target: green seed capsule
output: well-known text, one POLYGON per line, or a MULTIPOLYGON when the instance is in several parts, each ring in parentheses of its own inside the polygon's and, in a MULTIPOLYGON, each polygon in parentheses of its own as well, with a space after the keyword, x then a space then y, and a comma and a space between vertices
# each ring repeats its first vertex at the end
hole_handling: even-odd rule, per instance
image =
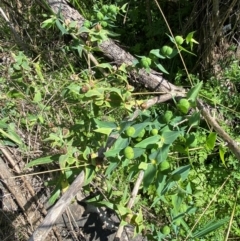
POLYGON ((126 129, 126 134, 128 137, 132 137, 135 133, 135 128, 131 126, 126 129))
POLYGON ((187 114, 189 110, 190 106, 190 103, 187 99, 183 98, 178 102, 177 106, 180 111, 185 114, 187 114))
POLYGON ((134 151, 132 147, 129 146, 125 148, 124 151, 124 156, 128 159, 133 159, 134 157, 134 151))

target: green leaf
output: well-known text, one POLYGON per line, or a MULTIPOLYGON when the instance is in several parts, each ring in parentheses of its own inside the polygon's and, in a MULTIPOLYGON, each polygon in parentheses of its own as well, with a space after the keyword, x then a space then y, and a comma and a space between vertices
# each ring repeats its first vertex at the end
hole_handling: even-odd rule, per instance
POLYGON ((115 149, 111 149, 105 152, 104 155, 106 157, 116 157, 122 149, 123 148, 113 148, 115 149))
POLYGON ((13 66, 15 70, 21 70, 21 68, 19 64, 18 63, 14 63, 13 66))
POLYGON ((154 62, 154 63, 160 71, 166 74, 169 74, 169 72, 159 63, 154 62))
POLYGON ((4 137, 9 139, 18 145, 21 145, 19 146, 23 145, 23 143, 21 139, 16 133, 13 129, 12 131, 11 128, 8 128, 8 132, 7 132, 2 129, 0 129, 0 132, 4 137))
POLYGON ((153 151, 149 156, 149 159, 152 160, 156 160, 158 164, 166 160, 167 158, 170 146, 171 145, 163 144, 161 148, 157 149, 154 153, 153 151))
POLYGON ((95 176, 95 170, 94 166, 90 165, 89 165, 85 167, 85 175, 84 186, 88 185, 92 180, 95 176))
POLYGON ((61 186, 59 182, 58 184, 55 188, 50 198, 49 197, 49 202, 50 204, 54 204, 59 197, 61 193, 61 189, 60 188, 61 186))
POLYGON ((66 167, 66 164, 68 160, 69 156, 68 152, 67 154, 63 155, 60 156, 59 161, 60 168, 63 169, 66 167))
POLYGON ((101 106, 105 103, 104 102, 103 100, 99 100, 94 102, 96 104, 94 105, 101 106))
POLYGON ((208 149, 212 150, 214 148, 217 137, 217 134, 215 132, 211 132, 207 138, 206 145, 208 149))
MULTIPOLYGON (((114 87, 110 88, 109 87, 110 94, 112 92, 117 93, 120 98, 123 99, 122 93, 121 89, 117 88, 112 88, 114 87)), ((111 95, 110 98, 112 97, 111 95)))
POLYGON ((81 88, 79 85, 72 83, 66 88, 68 89, 74 93, 79 95, 81 88))
POLYGON ((189 124, 189 126, 194 127, 194 126, 198 126, 200 122, 200 112, 194 112, 189 118, 188 120, 189 124))
POLYGON ((126 8, 129 3, 126 3, 120 8, 123 13, 126 13, 127 9, 126 11, 126 8))
POLYGON ((219 152, 220 158, 224 166, 226 167, 225 160, 224 156, 226 152, 226 148, 222 145, 219 145, 219 152))
POLYGON ((111 65, 108 63, 100 63, 102 64, 98 64, 96 67, 102 68, 106 68, 110 70, 112 69, 112 65, 111 65))
POLYGON ((148 163, 144 162, 141 162, 138 167, 138 169, 145 170, 148 168, 148 163))
POLYGON ((174 216, 178 213, 181 207, 181 205, 183 201, 183 195, 179 195, 179 193, 178 193, 174 195, 172 195, 173 212, 175 214, 174 216))
POLYGON ((21 66, 24 70, 28 70, 28 71, 32 69, 30 68, 28 62, 27 61, 23 61, 23 64, 22 62, 21 66))
POLYGON ((104 134, 108 136, 111 134, 112 130, 116 129, 114 128, 97 128, 99 129, 95 129, 94 132, 96 132, 104 134))
POLYGON ((0 121, 0 128, 6 129, 8 126, 8 125, 5 121, 1 120, 0 121))
POLYGON ((75 28, 77 25, 77 21, 71 21, 69 25, 69 28, 75 28))
POLYGON ((156 175, 157 171, 156 165, 150 164, 148 164, 148 166, 144 173, 143 182, 143 186, 145 191, 147 189, 154 179, 155 175, 156 175))
POLYGON ((168 156, 170 145, 164 144, 159 150, 156 157, 156 160, 158 164, 166 160, 168 156))
POLYGON ((161 55, 160 53, 160 49, 154 49, 150 51, 150 56, 151 54, 159 58, 164 59, 165 59, 165 56, 161 55))
POLYGON ((190 45, 191 51, 193 47, 193 43, 198 44, 199 44, 194 38, 193 40, 193 36, 196 31, 192 31, 194 32, 190 32, 187 36, 186 39, 186 43, 189 44, 190 44, 190 45))
POLYGON ((171 144, 177 139, 180 134, 182 134, 182 131, 165 131, 167 132, 163 132, 162 136, 163 138, 163 142, 166 144, 171 144))
POLYGON ((51 17, 51 18, 46 20, 42 22, 41 27, 42 28, 49 28, 55 24, 56 18, 55 17, 51 17))
POLYGON ((63 26, 59 20, 60 19, 56 19, 56 24, 59 29, 60 30, 62 35, 67 34, 68 34, 68 32, 63 26))
POLYGON ((138 158, 139 157, 144 153, 145 153, 145 149, 139 148, 133 148, 134 154, 134 159, 138 158))
POLYGON ((90 152, 91 154, 91 150, 87 145, 86 148, 83 153, 83 156, 84 160, 88 160, 89 158, 90 152))
POLYGON ((42 101, 42 96, 40 91, 39 90, 35 90, 35 93, 33 101, 34 103, 38 103, 42 101))
POLYGON ((128 208, 122 205, 116 205, 117 207, 117 209, 121 216, 123 216, 127 214, 132 213, 131 209, 128 208))
POLYGON ((161 195, 163 195, 169 190, 176 185, 175 181, 172 181, 170 178, 166 183, 163 189, 162 190, 161 195))
POLYGON ((226 218, 218 220, 215 220, 211 221, 208 223, 203 227, 198 230, 199 231, 194 232, 192 237, 195 238, 201 238, 210 233, 214 231, 229 221, 229 219, 227 216, 226 218))
POLYGON ((122 149, 128 146, 129 142, 128 138, 122 138, 120 135, 119 137, 111 149, 104 153, 105 157, 116 157, 122 149))
POLYGON ((111 174, 113 170, 114 171, 120 163, 119 161, 115 162, 110 162, 110 163, 106 171, 106 174, 107 176, 111 174))
POLYGON ((79 44, 76 48, 80 57, 82 57, 82 53, 83 49, 84 49, 82 45, 79 44))
MULTIPOLYGON (((179 49, 185 52, 194 56, 195 56, 197 55, 189 51, 183 47, 182 46, 178 46, 179 49)), ((192 49, 191 48, 191 50, 192 50, 192 49)))
MULTIPOLYGON (((157 189, 157 193, 159 197, 161 200, 165 200, 165 197, 161 195, 163 189, 166 184, 167 175, 163 175, 162 172, 158 172, 157 177, 155 183, 157 189)), ((153 206, 156 204, 154 203, 151 205, 153 206)))
POLYGON ((94 119, 95 123, 97 124, 98 128, 109 128, 113 129, 117 127, 117 124, 114 122, 101 121, 97 119, 94 119))
POLYGON ((135 138, 138 137, 139 133, 147 126, 153 124, 150 122, 142 122, 144 123, 141 123, 137 124, 131 126, 134 127, 135 131, 134 135, 131 137, 135 138))
POLYGON ((142 224, 143 222, 143 217, 142 212, 140 207, 139 214, 138 212, 137 216, 134 221, 135 221, 135 222, 138 226, 142 224))
POLYGON ((88 33, 91 31, 89 29, 83 26, 79 29, 79 33, 78 31, 79 34, 84 33, 88 33))
POLYGON ((110 209, 115 210, 116 208, 115 204, 112 203, 108 201, 102 200, 104 201, 96 201, 98 202, 94 204, 97 205, 99 204, 100 208, 102 206, 104 206, 110 209))
POLYGON ((197 98, 197 96, 198 96, 203 84, 202 80, 201 82, 200 82, 188 91, 187 96, 188 100, 192 103, 195 103, 197 98))
POLYGON ((86 97, 90 97, 97 96, 100 98, 100 97, 103 98, 104 98, 103 93, 104 93, 103 89, 97 89, 99 90, 95 89, 91 89, 93 90, 90 90, 86 93, 85 94, 86 97))
POLYGON ((182 175, 181 176, 182 181, 185 181, 183 180, 187 179, 191 166, 192 165, 185 165, 187 166, 182 166, 174 170, 171 174, 172 176, 178 174, 182 175))
POLYGON ((135 145, 134 147, 144 148, 148 148, 146 147, 152 144, 154 144, 159 141, 160 137, 160 135, 154 135, 156 136, 152 136, 145 139, 135 145))
MULTIPOLYGON (((56 159, 57 156, 47 156, 45 157, 39 158, 28 163, 25 167, 25 169, 35 166, 45 164, 51 163, 57 160, 58 160, 58 158, 56 159)), ((59 155, 58 156, 59 158, 59 155)))
POLYGON ((67 163, 70 165, 74 165, 72 164, 77 163, 77 159, 74 157, 70 156, 69 158, 68 156, 67 163))

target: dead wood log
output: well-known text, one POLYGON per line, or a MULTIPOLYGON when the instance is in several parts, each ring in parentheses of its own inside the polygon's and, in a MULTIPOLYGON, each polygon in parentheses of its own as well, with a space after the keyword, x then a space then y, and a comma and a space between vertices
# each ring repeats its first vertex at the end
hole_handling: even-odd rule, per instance
POLYGON ((84 172, 82 171, 67 190, 54 206, 49 212, 45 218, 40 226, 38 227, 30 238, 29 241, 42 241, 46 240, 48 234, 52 228, 57 219, 64 211, 68 206, 82 186, 84 182, 84 172))

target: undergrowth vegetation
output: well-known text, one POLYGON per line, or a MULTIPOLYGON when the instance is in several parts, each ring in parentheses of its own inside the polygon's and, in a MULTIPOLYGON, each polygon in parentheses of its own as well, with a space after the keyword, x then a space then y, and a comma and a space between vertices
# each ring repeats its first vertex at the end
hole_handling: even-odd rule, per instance
MULTIPOLYGON (((0 67, 1 74, 0 81, 0 139, 1 145, 17 148, 19 155, 26 164, 24 171, 27 175, 39 171, 39 166, 48 167, 54 176, 43 184, 53 190, 49 202, 54 203, 73 181, 77 174, 84 170, 86 177, 84 187, 86 193, 99 193, 90 201, 98 205, 104 205, 116 211, 121 219, 121 225, 129 223, 135 225, 135 234, 145 234, 149 240, 225 240, 240 237, 239 221, 240 217, 239 192, 238 188, 240 180, 239 161, 230 151, 224 142, 202 117, 196 103, 197 98, 202 98, 209 106, 209 110, 222 126, 236 141, 240 141, 239 134, 240 103, 239 90, 240 72, 239 61, 235 58, 222 69, 218 76, 212 75, 202 81, 197 73, 188 75, 178 67, 180 63, 179 52, 189 60, 196 58, 195 49, 199 42, 193 29, 184 35, 171 36, 165 24, 160 23, 154 6, 153 17, 147 25, 144 21, 138 26, 136 20, 146 14, 143 6, 138 6, 138 1, 133 1, 132 5, 119 0, 114 4, 104 1, 93 1, 92 12, 83 1, 82 10, 76 0, 73 5, 88 19, 81 28, 77 28, 77 22, 69 22, 44 11, 41 16, 41 28, 35 30, 40 32, 41 39, 36 40, 36 44, 31 53, 24 53, 22 49, 12 46, 10 41, 1 47, 0 54, 7 58, 0 67), (146 108, 146 103, 155 95, 129 81, 129 68, 139 69, 144 68, 148 73, 151 67, 165 74, 180 85, 188 85, 186 97, 180 99, 173 96, 172 100, 146 108), (102 58, 96 45, 109 38, 119 38, 137 58, 131 67, 124 64, 118 66, 102 58), (138 179, 142 180, 133 207, 128 206, 132 191, 138 179), (58 35, 57 40, 50 44, 44 38, 44 33, 50 36, 51 30, 58 35), (120 24, 126 14, 131 20, 128 25, 120 24), (79 34, 88 34, 87 42, 79 40, 79 34), (57 50, 53 53, 43 48, 45 44, 49 50, 52 45, 57 50), (147 42, 141 39, 142 31, 146 31, 147 42), (98 59, 94 67, 91 59, 93 55, 98 59)), ((180 19, 185 19, 193 4, 183 0, 181 14, 180 19)), ((168 19, 171 28, 176 32, 175 17, 168 19)), ((1 26, 1 32, 6 34, 5 39, 11 38, 6 26, 1 26)), ((192 61, 186 62, 186 66, 192 65, 192 61)))

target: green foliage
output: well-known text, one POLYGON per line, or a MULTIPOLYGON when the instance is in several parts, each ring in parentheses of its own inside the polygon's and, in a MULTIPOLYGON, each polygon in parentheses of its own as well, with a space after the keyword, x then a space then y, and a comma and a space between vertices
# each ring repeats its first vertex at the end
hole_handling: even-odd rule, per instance
MULTIPOLYGON (((137 1, 132 1, 127 12, 125 1, 117 1, 115 6, 107 1, 95 2, 93 10, 85 11, 89 17, 81 28, 76 28, 76 23, 62 20, 60 16, 51 16, 44 20, 39 31, 45 31, 50 28, 55 31, 59 31, 63 37, 71 36, 73 40, 61 47, 68 63, 54 72, 44 60, 33 61, 20 51, 13 54, 14 62, 7 67, 5 78, 1 78, 0 94, 5 103, 1 107, 0 136, 1 144, 18 148, 21 153, 31 159, 24 167, 33 169, 40 165, 47 166, 49 170, 55 166, 61 170, 49 182, 45 182, 45 186, 55 186, 49 202, 54 203, 73 180, 76 174, 84 170, 86 177, 84 191, 91 192, 91 182, 100 187, 104 195, 100 195, 93 201, 116 210, 125 224, 130 223, 135 225, 135 233, 140 233, 146 229, 149 240, 184 240, 188 235, 190 240, 212 240, 217 236, 223 238, 225 234, 226 223, 236 201, 235 188, 240 179, 238 162, 215 132, 209 130, 196 106, 197 97, 204 95, 214 107, 220 105, 220 111, 226 116, 234 117, 239 116, 239 99, 237 92, 240 73, 238 63, 234 63, 226 68, 220 82, 216 78, 212 78, 209 84, 201 83, 195 75, 195 83, 185 97, 177 101, 176 105, 166 104, 155 106, 148 110, 141 109, 141 105, 148 97, 133 95, 134 88, 128 84, 128 69, 126 65, 116 67, 100 58, 98 65, 93 68, 85 58, 90 53, 94 54, 98 50, 96 45, 111 36, 116 36, 113 31, 122 34, 118 37, 126 40, 125 44, 131 43, 130 50, 141 55, 135 65, 135 69, 144 68, 148 73, 151 67, 166 73, 176 74, 178 48, 184 54, 190 53, 197 42, 193 37, 194 32, 189 33, 186 37, 182 37, 181 33, 173 38, 166 35, 166 28, 159 17, 159 12, 152 6, 152 23, 148 25, 138 19, 147 19, 145 7, 137 1), (145 173, 134 207, 130 210, 126 204, 131 196, 130 191, 141 171, 145 173), (43 155, 32 155, 34 147, 26 147, 27 140, 23 140, 20 129, 24 131, 27 136, 31 136, 38 140, 43 155), (76 67, 73 60, 66 57, 76 52, 82 57, 80 65, 76 67), (229 80, 233 93, 230 98, 229 91, 222 85, 229 80), (88 34, 87 45, 77 37, 81 34, 88 34), (215 193, 227 178, 231 173, 231 177, 219 193, 215 193), (127 14, 127 24, 123 28, 121 14, 127 14), (147 217, 146 212, 151 213, 156 219, 147 217), (136 118, 135 109, 139 110, 136 118), (232 109, 226 109, 222 104, 232 109), (103 201, 103 196, 109 201, 103 201)), ((239 236, 238 220, 240 211, 237 206, 231 233, 239 236)), ((238 139, 237 124, 225 124, 225 128, 238 139)), ((184 20, 185 15, 179 9, 178 16, 173 14, 168 17, 176 22, 184 20)), ((181 1, 180 9, 192 8, 190 1, 181 1)), ((167 8, 167 1, 163 1, 163 8, 167 8)))

